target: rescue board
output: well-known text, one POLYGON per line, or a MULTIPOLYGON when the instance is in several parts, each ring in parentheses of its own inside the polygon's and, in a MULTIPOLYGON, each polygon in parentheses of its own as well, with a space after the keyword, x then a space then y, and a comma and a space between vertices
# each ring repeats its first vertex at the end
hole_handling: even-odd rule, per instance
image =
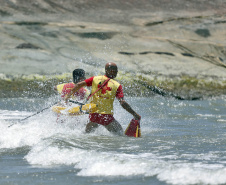
POLYGON ((97 109, 97 105, 92 103, 87 104, 83 105, 82 106, 82 107, 80 111, 80 106, 72 107, 71 108, 60 106, 54 106, 52 107, 52 111, 59 114, 63 114, 76 115, 80 115, 86 113, 92 112, 96 110, 97 109), (81 112, 81 110, 84 111, 85 112, 81 112))

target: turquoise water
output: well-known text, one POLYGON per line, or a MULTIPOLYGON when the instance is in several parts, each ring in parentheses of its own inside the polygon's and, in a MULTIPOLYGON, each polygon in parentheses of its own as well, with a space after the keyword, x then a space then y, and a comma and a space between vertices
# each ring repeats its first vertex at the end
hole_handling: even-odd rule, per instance
MULTIPOLYGON (((59 124, 56 123, 56 115, 49 109, 22 122, 16 122, 52 104, 56 101, 55 97, 44 99, 30 99, 26 98, 14 99, 0 99, 0 128, 1 132, 0 139, 0 184, 8 185, 17 184, 29 185, 32 184, 52 184, 56 185, 61 184, 69 185, 76 184, 80 185, 91 184, 103 185, 107 184, 116 185, 158 184, 156 185, 173 184, 226 184, 226 101, 224 97, 220 98, 196 101, 182 101, 155 96, 151 98, 128 97, 126 99, 137 112, 142 116, 141 127, 142 138, 131 138, 124 136, 119 137, 111 134, 101 127, 95 132, 91 134, 85 134, 84 130, 87 119, 87 115, 68 118, 65 123, 59 124), (7 127, 14 123, 13 127, 7 127)), ((117 101, 115 103, 115 117, 122 125, 125 130, 132 116, 122 109, 117 101)))

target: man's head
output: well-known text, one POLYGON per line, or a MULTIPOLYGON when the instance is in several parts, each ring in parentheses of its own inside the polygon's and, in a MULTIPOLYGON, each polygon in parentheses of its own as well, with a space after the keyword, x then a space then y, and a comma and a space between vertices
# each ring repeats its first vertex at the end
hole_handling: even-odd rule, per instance
POLYGON ((118 72, 118 69, 116 64, 112 62, 110 62, 105 65, 105 70, 106 76, 112 79, 116 77, 118 72))
POLYGON ((81 81, 85 80, 85 71, 82 69, 75 69, 72 74, 73 76, 73 82, 76 83, 80 82, 81 81))

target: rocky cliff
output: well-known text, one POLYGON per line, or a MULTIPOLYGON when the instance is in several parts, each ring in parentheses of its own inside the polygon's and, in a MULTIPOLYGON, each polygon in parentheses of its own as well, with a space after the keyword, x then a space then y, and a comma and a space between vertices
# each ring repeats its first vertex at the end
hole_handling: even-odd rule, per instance
POLYGON ((117 63, 120 71, 117 78, 124 86, 125 91, 128 95, 147 96, 155 94, 166 96, 172 96, 179 99, 196 99, 213 96, 226 95, 226 2, 221 0, 212 1, 208 0, 197 1, 193 0, 157 0, 116 0, 112 1, 102 0, 70 0, 65 1, 59 0, 38 0, 31 2, 24 0, 0 0, 0 43, 0 71, 1 97, 50 95, 52 91, 52 85, 70 80, 72 69, 77 68, 84 68, 87 72, 87 77, 103 73, 105 63, 111 61, 117 63))

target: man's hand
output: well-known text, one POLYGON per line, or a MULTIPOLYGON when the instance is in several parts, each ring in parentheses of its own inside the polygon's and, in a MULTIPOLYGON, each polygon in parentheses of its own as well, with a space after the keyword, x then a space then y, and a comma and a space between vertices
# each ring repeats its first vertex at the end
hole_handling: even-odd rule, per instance
POLYGON ((141 116, 140 115, 136 113, 134 116, 134 117, 136 120, 140 120, 141 118, 141 116))

